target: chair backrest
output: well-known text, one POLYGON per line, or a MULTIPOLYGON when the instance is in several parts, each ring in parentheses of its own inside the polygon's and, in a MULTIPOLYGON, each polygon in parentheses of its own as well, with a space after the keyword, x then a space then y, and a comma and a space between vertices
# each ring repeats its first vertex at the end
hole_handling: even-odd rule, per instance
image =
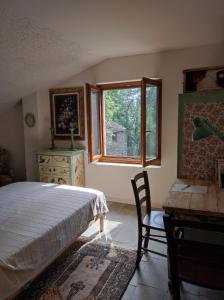
POLYGON ((171 215, 164 215, 164 222, 167 239, 170 268, 171 277, 178 278, 185 281, 202 286, 211 288, 224 289, 224 224, 218 223, 209 223, 198 220, 192 221, 191 220, 179 219, 171 214, 171 215))
POLYGON ((138 219, 142 221, 142 212, 141 207, 144 202, 146 203, 146 212, 148 215, 151 211, 151 200, 150 189, 147 171, 143 171, 143 172, 137 174, 131 181, 134 193, 137 211, 138 217, 138 219))

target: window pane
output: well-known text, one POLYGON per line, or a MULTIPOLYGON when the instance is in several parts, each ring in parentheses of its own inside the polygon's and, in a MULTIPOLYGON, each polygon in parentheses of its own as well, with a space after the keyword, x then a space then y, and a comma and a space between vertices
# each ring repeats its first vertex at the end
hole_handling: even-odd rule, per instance
POLYGON ((103 93, 104 104, 105 114, 105 126, 104 130, 105 134, 104 138, 105 150, 105 155, 110 156, 140 158, 140 135, 141 107, 141 88, 125 88, 123 89, 118 89, 104 90, 103 93))
POLYGON ((100 134, 99 115, 99 93, 94 91, 92 91, 91 94, 91 99, 92 117, 92 143, 93 155, 101 154, 100 153, 100 134))
POLYGON ((146 87, 146 160, 149 160, 157 158, 158 154, 157 135, 158 135, 157 118, 157 107, 158 91, 158 87, 147 84, 146 87))

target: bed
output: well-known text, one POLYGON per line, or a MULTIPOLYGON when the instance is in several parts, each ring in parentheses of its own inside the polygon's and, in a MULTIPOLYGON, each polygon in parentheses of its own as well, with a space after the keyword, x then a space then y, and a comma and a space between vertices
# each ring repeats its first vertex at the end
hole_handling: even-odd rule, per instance
POLYGON ((87 229, 89 222, 101 215, 101 231, 103 226, 102 218, 104 214, 108 212, 105 196, 102 192, 96 190, 71 186, 36 182, 18 182, 0 188, 0 300, 5 299, 13 295, 51 263, 71 242, 87 229))

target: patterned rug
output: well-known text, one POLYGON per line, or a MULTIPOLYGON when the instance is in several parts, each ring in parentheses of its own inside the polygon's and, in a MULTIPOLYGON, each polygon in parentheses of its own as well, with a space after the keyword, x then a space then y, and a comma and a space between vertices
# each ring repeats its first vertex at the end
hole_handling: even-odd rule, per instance
POLYGON ((121 298, 134 272, 136 256, 136 252, 115 246, 93 242, 87 242, 80 239, 75 242, 72 246, 55 261, 25 290, 15 300, 103 300, 116 300, 121 298))

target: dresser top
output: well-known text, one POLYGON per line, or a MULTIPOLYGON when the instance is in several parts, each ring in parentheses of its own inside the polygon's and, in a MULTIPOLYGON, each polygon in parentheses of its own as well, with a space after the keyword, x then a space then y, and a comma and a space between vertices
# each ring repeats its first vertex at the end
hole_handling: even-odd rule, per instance
POLYGON ((39 155, 54 155, 61 156, 59 155, 66 156, 71 156, 76 155, 80 153, 82 153, 85 151, 82 149, 71 150, 61 149, 55 149, 53 150, 47 149, 43 150, 41 150, 36 153, 39 155))

